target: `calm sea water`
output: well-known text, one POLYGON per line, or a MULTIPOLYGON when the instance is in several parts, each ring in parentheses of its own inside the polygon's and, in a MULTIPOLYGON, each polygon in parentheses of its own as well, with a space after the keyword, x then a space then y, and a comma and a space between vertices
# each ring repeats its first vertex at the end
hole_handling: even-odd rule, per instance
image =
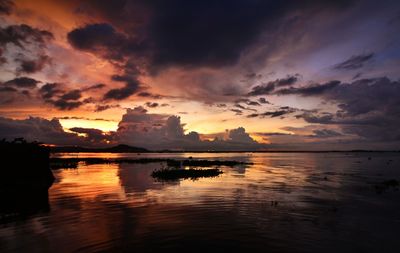
MULTIPOLYGON (((150 175, 153 170, 160 168, 160 164, 135 164, 79 165, 78 169, 62 169, 53 172, 57 180, 49 190, 49 208, 34 215, 0 224, 0 252, 148 252, 178 250, 189 252, 227 252, 231 251, 276 252, 400 252, 400 192, 393 187, 378 193, 374 187, 381 182, 391 179, 400 179, 400 155, 395 153, 216 153, 183 153, 179 154, 142 154, 138 157, 156 157, 216 159, 236 160, 254 162, 252 166, 222 167, 223 173, 219 177, 163 183, 155 181, 150 175)), ((83 154, 79 156, 104 157, 137 157, 137 154, 83 154)), ((76 154, 60 154, 65 157, 76 157, 76 154)))

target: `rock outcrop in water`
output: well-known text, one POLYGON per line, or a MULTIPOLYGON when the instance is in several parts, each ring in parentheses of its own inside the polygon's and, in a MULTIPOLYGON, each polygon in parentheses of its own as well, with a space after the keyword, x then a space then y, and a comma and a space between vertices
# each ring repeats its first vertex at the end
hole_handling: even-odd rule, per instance
POLYGON ((0 218, 4 218, 5 215, 14 214, 26 214, 38 211, 36 210, 48 209, 48 190, 54 181, 54 177, 49 167, 49 149, 36 143, 28 143, 21 139, 17 139, 11 142, 0 141, 1 176, 0 179, 0 218))

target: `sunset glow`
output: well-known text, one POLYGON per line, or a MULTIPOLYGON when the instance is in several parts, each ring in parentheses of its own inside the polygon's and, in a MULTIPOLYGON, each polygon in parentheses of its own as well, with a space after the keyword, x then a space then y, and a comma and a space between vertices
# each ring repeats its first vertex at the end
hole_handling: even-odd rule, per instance
POLYGON ((3 138, 10 139, 21 137, 61 146, 75 145, 100 147, 122 143, 154 150, 167 149, 196 150, 304 150, 395 149, 399 147, 400 100, 399 67, 400 62, 399 5, 395 0, 382 5, 372 1, 319 1, 313 2, 223 1, 219 4, 200 1, 173 1, 169 3, 128 0, 115 1, 3 0, 0 7, 0 117, 0 132, 3 138))

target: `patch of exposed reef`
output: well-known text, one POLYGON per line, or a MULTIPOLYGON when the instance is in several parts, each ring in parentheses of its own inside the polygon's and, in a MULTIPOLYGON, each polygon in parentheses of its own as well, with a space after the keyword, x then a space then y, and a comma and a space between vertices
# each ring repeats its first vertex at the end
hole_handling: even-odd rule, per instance
POLYGON ((192 169, 194 168, 186 169, 179 169, 169 168, 167 169, 162 169, 153 171, 151 175, 154 178, 161 181, 175 181, 181 179, 188 179, 195 180, 199 178, 210 177, 216 177, 223 173, 222 171, 216 168, 208 169, 192 169))

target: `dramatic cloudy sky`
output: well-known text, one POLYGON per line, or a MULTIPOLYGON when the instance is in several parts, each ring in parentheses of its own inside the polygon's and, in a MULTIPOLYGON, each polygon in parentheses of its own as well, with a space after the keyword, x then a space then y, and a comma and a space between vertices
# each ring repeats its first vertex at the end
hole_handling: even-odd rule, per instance
POLYGON ((153 149, 222 150, 261 150, 386 149, 400 149, 400 1, 381 1, 324 1, 192 0, 85 0, 0 0, 0 137, 8 139, 19 137, 59 145, 107 146, 122 143, 153 149))

